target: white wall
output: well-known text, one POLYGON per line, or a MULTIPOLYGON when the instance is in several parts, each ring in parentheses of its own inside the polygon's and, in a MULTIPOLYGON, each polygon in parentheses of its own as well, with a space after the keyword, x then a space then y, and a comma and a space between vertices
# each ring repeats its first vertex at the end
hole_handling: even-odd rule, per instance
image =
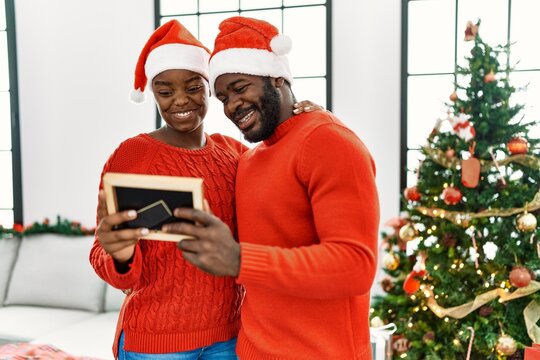
POLYGON ((16 18, 21 134, 24 222, 29 223, 49 217, 53 220, 57 215, 78 221, 87 226, 94 226, 99 176, 104 162, 120 141, 131 135, 151 130, 155 122, 152 102, 136 106, 127 100, 133 83, 132 75, 139 51, 153 29, 153 0, 147 0, 52 0, 46 1, 16 0, 16 18))
MULTIPOLYGON (((99 175, 103 164, 119 142, 138 133, 150 131, 154 125, 153 103, 149 101, 142 105, 134 105, 127 100, 133 81, 132 74, 140 50, 153 28, 153 0, 69 0, 54 0, 46 1, 16 0, 16 11, 19 72, 24 210, 25 223, 59 215, 93 227, 99 175)), ((400 4, 399 0, 359 1, 333 1, 333 70, 334 112, 362 138, 374 156, 378 170, 377 176, 381 203, 381 222, 398 213, 399 175, 399 116, 400 4)), ((211 131, 220 120, 211 119, 206 128, 211 131)), ((215 102, 210 105, 215 108, 220 105, 215 102)))
MULTIPOLYGON (((381 227, 385 221, 399 213, 400 121, 400 31, 401 6, 399 0, 381 0, 377 1, 364 0, 360 1, 333 1, 333 112, 339 116, 359 135, 373 155, 377 168, 377 181, 381 210, 381 227)), ((379 271, 373 290, 373 294, 381 292, 379 282, 384 273, 379 271)))
POLYGON ((381 207, 381 223, 399 212, 399 165, 400 113, 400 25, 401 8, 399 0, 388 0, 374 1, 365 0, 361 1, 333 1, 333 111, 345 121, 363 140, 372 153, 377 166, 377 178, 381 207))

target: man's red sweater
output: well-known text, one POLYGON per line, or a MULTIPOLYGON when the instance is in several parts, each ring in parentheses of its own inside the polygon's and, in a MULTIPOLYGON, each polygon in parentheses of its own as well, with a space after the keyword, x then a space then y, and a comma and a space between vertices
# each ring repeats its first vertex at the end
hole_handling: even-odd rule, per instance
POLYGON ((369 153, 358 137, 331 114, 318 111, 294 116, 278 126, 273 135, 240 159, 236 185, 238 226, 241 249, 241 267, 237 281, 246 287, 246 297, 242 307, 242 324, 236 351, 242 360, 308 359, 371 360, 368 318, 369 314, 370 291, 376 271, 379 207, 375 178, 375 166, 369 153))
MULTIPOLYGON (((112 286, 121 289, 131 289, 131 293, 127 296, 122 308, 113 349, 116 357, 119 332, 125 331, 125 350, 146 353, 162 353, 186 351, 234 338, 238 333, 240 307, 243 297, 243 289, 230 277, 216 277, 203 272, 183 259, 181 251, 171 242, 144 240, 139 241, 129 271, 123 275, 117 272, 112 257, 105 252, 96 237, 90 256, 90 260, 97 274, 112 286)), ((206 146, 198 150, 189 150, 168 145, 154 139, 146 134, 141 134, 122 143, 110 157, 102 172, 119 172, 141 174, 198 177, 203 178, 203 191, 213 213, 224 221, 235 234, 234 204, 234 185, 238 159, 246 147, 237 141, 218 134, 207 136, 206 146)))

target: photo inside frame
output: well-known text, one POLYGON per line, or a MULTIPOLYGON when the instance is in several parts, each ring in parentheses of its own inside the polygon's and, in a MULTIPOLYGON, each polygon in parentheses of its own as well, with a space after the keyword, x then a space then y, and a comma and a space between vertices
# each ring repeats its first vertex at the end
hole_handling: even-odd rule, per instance
POLYGON ((193 193, 189 191, 176 191, 153 189, 132 188, 128 187, 115 186, 114 189, 117 207, 117 211, 121 211, 133 209, 138 212, 137 218, 131 221, 122 224, 117 228, 132 228, 145 227, 152 230, 159 230, 163 224, 181 221, 181 219, 175 218, 173 214, 174 209, 180 207, 194 207, 193 198, 193 193))

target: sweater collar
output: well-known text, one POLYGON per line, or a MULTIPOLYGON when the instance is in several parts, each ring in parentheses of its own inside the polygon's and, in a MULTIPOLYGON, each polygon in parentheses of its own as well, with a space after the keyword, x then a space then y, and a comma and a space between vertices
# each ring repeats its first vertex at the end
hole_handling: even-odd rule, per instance
POLYGON ((282 123, 278 125, 274 131, 271 136, 264 140, 263 139, 263 143, 268 146, 275 144, 277 142, 287 134, 303 117, 304 113, 298 115, 294 115, 286 120, 282 123))
POLYGON ((199 149, 188 149, 167 144, 152 137, 146 133, 142 133, 141 136, 152 143, 162 147, 167 148, 173 151, 193 155, 204 155, 209 153, 213 150, 215 142, 212 137, 205 133, 206 142, 205 146, 199 149))

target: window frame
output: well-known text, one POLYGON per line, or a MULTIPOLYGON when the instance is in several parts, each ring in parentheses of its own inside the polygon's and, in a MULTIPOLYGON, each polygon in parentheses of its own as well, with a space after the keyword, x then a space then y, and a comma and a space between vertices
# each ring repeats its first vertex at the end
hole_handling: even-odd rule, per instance
MULTIPOLYGON (((20 139, 19 102, 18 89, 17 50, 15 28, 16 30, 14 0, 4 0, 6 20, 6 26, 8 61, 9 87, 10 101, 11 137, 12 144, 11 148, 12 162, 13 205, 13 223, 23 224, 23 205, 22 182, 21 142, 20 139)), ((10 210, 8 207, 1 210, 10 210)))

